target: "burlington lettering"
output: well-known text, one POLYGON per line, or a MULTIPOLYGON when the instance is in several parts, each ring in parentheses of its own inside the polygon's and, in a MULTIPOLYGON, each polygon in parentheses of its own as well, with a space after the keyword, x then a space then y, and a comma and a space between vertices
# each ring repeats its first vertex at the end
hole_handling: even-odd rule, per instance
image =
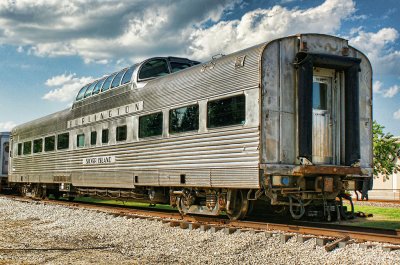
POLYGON ((141 102, 138 102, 123 106, 107 110, 93 114, 67 121, 67 128, 71 128, 83 125, 89 124, 93 122, 100 121, 123 115, 129 114, 141 111, 143 110, 143 105, 144 105, 143 101, 139 101, 141 102))

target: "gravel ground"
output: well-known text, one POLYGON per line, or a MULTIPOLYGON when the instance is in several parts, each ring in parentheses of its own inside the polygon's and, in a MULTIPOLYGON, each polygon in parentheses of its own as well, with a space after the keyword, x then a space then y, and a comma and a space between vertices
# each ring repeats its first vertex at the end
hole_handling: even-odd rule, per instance
POLYGON ((39 203, 24 203, 0 198, 0 264, 400 264, 400 250, 389 252, 384 252, 378 247, 366 250, 360 248, 356 245, 350 245, 343 249, 337 249, 331 252, 327 252, 321 247, 316 246, 314 238, 303 244, 295 242, 295 238, 290 239, 286 244, 281 244, 278 235, 268 238, 265 234, 237 233, 228 236, 220 232, 215 233, 185 230, 177 228, 172 228, 162 222, 137 219, 130 219, 113 216, 88 210, 72 209, 60 206, 43 205, 39 203))

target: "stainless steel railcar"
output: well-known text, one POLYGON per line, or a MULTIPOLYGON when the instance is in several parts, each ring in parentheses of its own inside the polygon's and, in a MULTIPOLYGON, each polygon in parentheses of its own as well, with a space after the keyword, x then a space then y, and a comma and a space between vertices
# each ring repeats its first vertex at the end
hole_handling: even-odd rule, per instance
POLYGON ((265 211, 286 210, 296 219, 306 216, 323 216, 328 219, 346 214, 340 202, 346 191, 354 186, 354 180, 370 178, 372 170, 372 70, 368 58, 342 38, 317 34, 300 34, 271 41, 197 65, 193 61, 170 57, 151 59, 88 85, 81 90, 71 108, 16 127, 12 132, 13 155, 11 160, 9 181, 20 188, 23 193, 41 197, 48 193, 67 196, 83 195, 147 201, 154 203, 170 203, 184 213, 217 215, 224 211, 233 219, 244 218, 254 200, 265 211))
POLYGON ((10 133, 8 132, 0 132, 0 192, 3 188, 3 187, 7 185, 8 170, 9 154, 10 146, 9 148, 9 143, 10 133))

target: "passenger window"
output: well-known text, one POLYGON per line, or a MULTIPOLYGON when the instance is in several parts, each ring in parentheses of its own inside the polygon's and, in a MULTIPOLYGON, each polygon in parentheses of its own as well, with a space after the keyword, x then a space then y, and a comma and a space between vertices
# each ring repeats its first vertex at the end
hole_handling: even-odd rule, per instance
POLYGON ((176 133, 188 131, 198 130, 199 126, 199 106, 197 105, 193 105, 185 107, 170 110, 169 115, 169 129, 170 133, 176 133))
POLYGON ((125 124, 124 126, 120 126, 116 128, 116 140, 119 141, 125 141, 127 138, 127 127, 125 124))
POLYGON ((171 67, 172 71, 172 73, 177 72, 184 69, 189 68, 191 65, 188 63, 182 63, 174 62, 170 62, 171 67))
POLYGON ((84 142, 85 138, 85 135, 84 134, 80 134, 78 135, 77 136, 77 147, 84 147, 85 143, 84 144, 85 140, 84 142))
POLYGON ((107 129, 103 129, 102 132, 102 142, 103 144, 107 144, 109 141, 109 130, 107 129))
POLYGON ((162 135, 162 127, 163 119, 161 111, 160 113, 156 113, 140 117, 139 118, 139 137, 142 138, 146 137, 162 135))
POLYGON ((238 96, 232 97, 208 102, 207 107, 208 116, 207 119, 207 126, 210 128, 224 126, 239 124, 245 124, 245 95, 240 95, 238 96))
POLYGON ((17 152, 18 156, 21 156, 22 154, 22 143, 20 143, 18 144, 18 148, 17 152))
POLYGON ((313 82, 313 109, 326 110, 327 110, 327 84, 325 83, 313 82))
POLYGON ((97 83, 98 82, 93 82, 87 89, 84 95, 84 98, 88 98, 86 97, 91 96, 92 92, 94 88, 97 83))
POLYGON ((114 74, 110 75, 104 82, 101 90, 102 92, 107 91, 110 87, 112 81, 116 74, 115 72, 114 74))
POLYGON ((143 79, 162 76, 169 74, 169 70, 168 68, 167 61, 163 59, 153 59, 144 64, 141 69, 139 75, 139 79, 143 79))
POLYGON ((62 133, 64 134, 59 134, 57 137, 57 150, 68 149, 69 147, 69 133, 62 133))
POLYGON ((30 141, 28 142, 24 142, 23 145, 23 153, 24 155, 28 155, 32 153, 32 142, 30 141))
POLYGON ((136 68, 135 65, 133 66, 131 66, 125 73, 122 79, 121 83, 122 84, 120 85, 125 84, 131 81, 133 72, 135 69, 136 68))
POLYGON ((84 96, 87 88, 88 88, 88 85, 87 85, 83 87, 79 92, 76 98, 76 100, 80 100, 83 99, 84 96))
POLYGON ((116 87, 120 85, 120 82, 123 76, 123 75, 127 70, 128 69, 124 69, 118 73, 115 77, 112 82, 111 87, 112 88, 116 87))
POLYGON ((91 134, 91 145, 96 145, 97 139, 97 132, 96 131, 92 131, 91 134))
POLYGON ((33 141, 33 153, 41 153, 43 149, 43 139, 37 139, 33 141))
POLYGON ((50 137, 45 137, 45 152, 54 151, 55 149, 55 136, 48 136, 50 137))
POLYGON ((103 83, 104 83, 105 78, 104 78, 99 81, 97 83, 94 88, 92 92, 92 95, 97 94, 98 94, 101 88, 103 83))

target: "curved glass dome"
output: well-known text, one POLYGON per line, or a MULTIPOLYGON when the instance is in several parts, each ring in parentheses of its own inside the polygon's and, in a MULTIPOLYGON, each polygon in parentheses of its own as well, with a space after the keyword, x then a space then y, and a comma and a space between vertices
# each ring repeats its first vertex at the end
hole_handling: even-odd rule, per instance
POLYGON ((89 84, 87 84, 81 88, 76 97, 76 101, 79 101, 94 95, 107 91, 107 90, 116 88, 120 86, 128 83, 131 81, 133 72, 136 66, 136 64, 128 68, 125 68, 119 72, 110 75, 97 80, 89 84))
MULTIPOLYGON (((179 71, 200 63, 199 62, 190 60, 185 58, 173 57, 155 57, 144 61, 140 66, 138 73, 138 82, 146 81, 165 75, 179 71)), ((83 86, 76 97, 76 102, 104 92, 111 90, 128 83, 131 82, 133 73, 140 64, 135 64, 128 68, 125 68, 118 72, 116 72, 83 86)))

